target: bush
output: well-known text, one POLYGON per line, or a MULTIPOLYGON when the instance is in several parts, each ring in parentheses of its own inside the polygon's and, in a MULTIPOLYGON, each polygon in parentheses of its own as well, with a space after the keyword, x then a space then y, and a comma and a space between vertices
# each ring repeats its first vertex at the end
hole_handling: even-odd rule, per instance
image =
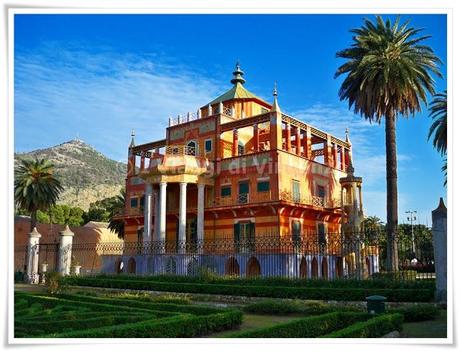
POLYGON ((272 299, 257 302, 244 306, 242 311, 259 314, 282 315, 295 313, 312 315, 316 315, 339 311, 358 311, 357 308, 350 307, 348 308, 332 306, 321 302, 306 302, 297 300, 293 301, 270 300, 272 299))
POLYGON ((326 333, 329 333, 340 328, 344 325, 368 319, 369 315, 366 313, 344 312, 334 312, 326 314, 294 320, 289 322, 276 325, 270 327, 262 328, 250 331, 240 332, 232 334, 231 337, 246 338, 313 338, 318 337, 326 333))
POLYGON ((68 284, 112 288, 118 288, 140 290, 149 290, 194 293, 232 295, 256 297, 303 299, 333 300, 352 301, 364 301, 367 296, 374 295, 381 295, 387 297, 387 301, 412 302, 424 302, 432 300, 434 295, 434 290, 430 289, 415 289, 349 288, 295 287, 267 286, 247 285, 196 283, 188 283, 166 282, 142 279, 107 279, 80 277, 76 277, 67 280, 68 284))
POLYGON ((392 313, 398 313, 404 315, 404 322, 416 322, 436 319, 435 318, 440 314, 440 309, 433 305, 414 305, 414 306, 399 308, 391 309, 387 312, 392 313))
POLYGON ((54 295, 62 293, 66 290, 67 286, 66 281, 58 272, 49 272, 45 273, 45 286, 47 287, 47 291, 50 295, 54 295))
POLYGON ((380 337, 392 331, 396 330, 400 331, 402 328, 403 319, 404 319, 403 315, 397 313, 395 314, 383 314, 368 320, 355 323, 345 328, 320 336, 323 338, 375 338, 380 337))
POLYGON ((400 270, 402 271, 392 272, 384 272, 374 273, 371 277, 375 280, 381 280, 386 282, 389 281, 403 282, 410 281, 414 281, 416 280, 417 272, 416 270, 400 270))
POLYGON ((71 332, 47 335, 46 337, 66 338, 122 338, 127 337, 131 338, 158 337, 164 338, 175 337, 195 337, 205 335, 222 330, 233 328, 241 324, 242 320, 242 312, 235 310, 226 311, 226 312, 203 316, 179 316, 163 319, 165 320, 151 320, 108 327, 103 327, 85 330, 80 330, 71 332))

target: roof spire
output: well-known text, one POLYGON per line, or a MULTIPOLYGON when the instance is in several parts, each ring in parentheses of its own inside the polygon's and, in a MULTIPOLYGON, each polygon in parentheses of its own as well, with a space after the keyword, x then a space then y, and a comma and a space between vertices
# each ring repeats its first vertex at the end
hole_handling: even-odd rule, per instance
POLYGON ((345 130, 345 141, 348 143, 350 143, 349 135, 349 131, 348 126, 345 130))
POLYGON ((278 96, 277 85, 276 80, 274 84, 273 94, 274 98, 274 103, 273 101, 272 107, 270 112, 281 112, 281 110, 278 104, 277 97, 278 96))
POLYGON ((244 73, 245 72, 241 70, 239 61, 237 61, 236 65, 235 70, 233 73, 233 77, 234 77, 231 81, 231 83, 235 85, 235 84, 239 83, 243 84, 245 83, 245 79, 243 77, 244 73))
POLYGON ((131 148, 135 146, 135 139, 134 141, 135 134, 134 129, 132 129, 131 134, 131 141, 129 147, 131 148))

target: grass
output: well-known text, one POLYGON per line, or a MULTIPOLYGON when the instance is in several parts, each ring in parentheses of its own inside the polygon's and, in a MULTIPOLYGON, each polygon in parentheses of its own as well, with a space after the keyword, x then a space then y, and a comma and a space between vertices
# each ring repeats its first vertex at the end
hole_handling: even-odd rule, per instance
POLYGON ((442 310, 438 317, 434 320, 419 322, 403 323, 403 328, 401 334, 402 338, 447 338, 447 310, 442 310))

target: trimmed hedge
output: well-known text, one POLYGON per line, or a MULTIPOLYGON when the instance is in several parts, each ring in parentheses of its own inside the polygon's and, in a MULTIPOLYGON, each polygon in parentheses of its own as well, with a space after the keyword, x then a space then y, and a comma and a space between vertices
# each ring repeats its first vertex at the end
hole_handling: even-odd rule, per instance
POLYGON ((431 320, 436 319, 440 312, 439 308, 434 305, 414 305, 409 307, 389 309, 388 312, 391 313, 398 313, 404 315, 404 322, 415 322, 431 320))
POLYGON ((270 299, 252 303, 243 307, 243 311, 251 313, 259 314, 282 315, 297 313, 301 314, 316 315, 333 312, 344 311, 359 311, 359 309, 352 307, 337 307, 319 302, 311 302, 307 303, 303 301, 296 300, 294 301, 272 300, 270 299))
POLYGON ((196 293, 230 295, 234 295, 254 297, 287 298, 354 301, 363 301, 367 296, 374 295, 382 295, 387 297, 387 301, 406 302, 424 302, 431 301, 434 296, 434 290, 430 289, 388 289, 346 288, 294 287, 244 285, 224 284, 164 282, 152 280, 138 279, 109 279, 77 277, 68 278, 68 284, 74 285, 100 287, 124 289, 165 291, 189 293, 196 293))
POLYGON ((317 316, 298 319, 288 322, 264 328, 242 332, 235 333, 229 336, 231 337, 240 338, 314 338, 341 328, 344 324, 348 324, 368 319, 370 315, 366 313, 346 312, 334 312, 317 316))
POLYGON ((67 338, 144 338, 152 338, 159 337, 163 338, 178 337, 196 337, 227 329, 234 328, 242 323, 242 312, 235 310, 230 310, 226 312, 203 316, 179 316, 158 320, 150 320, 134 323, 76 331, 64 333, 58 333, 42 336, 44 337, 67 338))
POLYGON ((377 338, 385 335, 392 331, 396 330, 400 331, 402 329, 402 325, 404 318, 402 314, 396 313, 394 314, 383 314, 365 321, 355 323, 343 329, 332 332, 321 336, 323 338, 377 338))
MULTIPOLYGON (((411 280, 404 280, 405 275, 409 275, 412 273, 402 273, 398 276, 391 273, 383 273, 376 274, 372 279, 361 280, 357 279, 336 279, 332 280, 277 277, 253 277, 239 278, 220 276, 215 276, 211 277, 205 276, 158 275, 152 276, 142 276, 123 274, 116 275, 104 274, 93 275, 92 278, 103 279, 147 281, 164 282, 189 283, 208 283, 230 285, 243 285, 293 287, 353 288, 364 288, 368 289, 379 288, 389 288, 393 289, 414 288, 435 289, 435 279, 411 280)), ((67 282, 76 279, 80 279, 83 277, 66 277, 67 282)))

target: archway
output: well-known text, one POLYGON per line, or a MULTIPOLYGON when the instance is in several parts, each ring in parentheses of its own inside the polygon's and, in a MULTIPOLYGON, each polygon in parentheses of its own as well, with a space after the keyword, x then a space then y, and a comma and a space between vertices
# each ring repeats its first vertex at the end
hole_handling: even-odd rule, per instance
POLYGON ((318 262, 315 256, 312 260, 311 265, 311 277, 313 278, 317 278, 318 276, 318 262))
POLYGON ((132 256, 128 261, 128 265, 127 270, 129 274, 135 274, 136 272, 136 261, 132 256))
POLYGON ((227 259, 225 265, 225 273, 226 275, 239 276, 240 274, 240 269, 239 264, 236 258, 232 257, 231 257, 227 259))
POLYGON ((328 279, 329 275, 328 274, 328 265, 327 258, 325 257, 322 258, 321 271, 321 277, 324 279, 328 279))
POLYGON ((343 277, 343 261, 342 257, 336 257, 336 261, 335 268, 336 277, 340 278, 343 277))
POLYGON ((123 269, 123 260, 122 262, 121 258, 118 258, 115 263, 115 270, 116 274, 118 274, 122 273, 123 269))
POLYGON ((306 278, 307 276, 307 262, 305 257, 302 257, 300 264, 299 271, 300 278, 306 278))
POLYGON ((252 277, 256 277, 261 275, 261 268, 259 262, 256 257, 252 257, 248 260, 246 272, 246 276, 252 277))

